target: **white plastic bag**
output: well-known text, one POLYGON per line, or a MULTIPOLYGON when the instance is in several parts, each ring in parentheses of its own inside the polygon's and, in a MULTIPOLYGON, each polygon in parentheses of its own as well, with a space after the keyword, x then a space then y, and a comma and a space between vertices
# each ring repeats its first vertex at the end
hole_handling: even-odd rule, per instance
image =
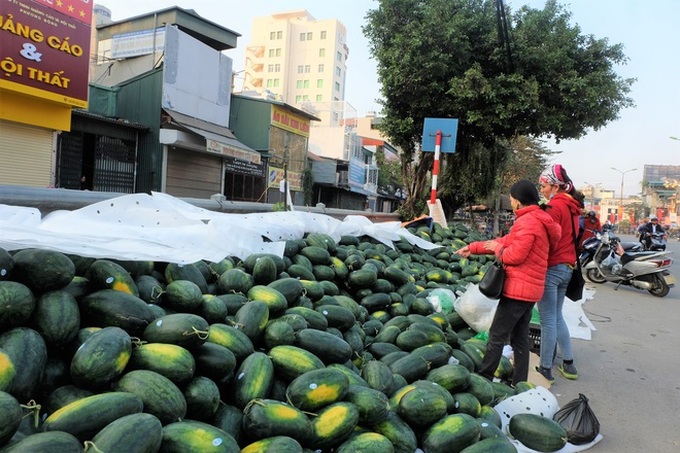
POLYGON ((454 293, 450 290, 445 288, 436 288, 431 291, 427 297, 427 299, 434 308, 436 313, 441 313, 446 314, 450 313, 453 309, 456 297, 454 293))
POLYGON ((480 292, 477 285, 472 283, 468 283, 465 292, 453 302, 455 310, 471 328, 477 332, 488 332, 494 317, 498 301, 488 298, 480 292))

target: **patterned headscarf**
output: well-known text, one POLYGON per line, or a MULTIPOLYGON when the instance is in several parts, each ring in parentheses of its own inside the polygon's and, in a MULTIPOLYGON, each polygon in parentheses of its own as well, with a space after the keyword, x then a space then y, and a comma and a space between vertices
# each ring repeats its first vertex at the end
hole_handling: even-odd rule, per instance
POLYGON ((566 174, 566 170, 559 164, 554 164, 545 170, 541 175, 539 179, 539 183, 546 183, 559 186, 563 188, 566 192, 570 192, 573 187, 573 184, 569 177, 566 174))

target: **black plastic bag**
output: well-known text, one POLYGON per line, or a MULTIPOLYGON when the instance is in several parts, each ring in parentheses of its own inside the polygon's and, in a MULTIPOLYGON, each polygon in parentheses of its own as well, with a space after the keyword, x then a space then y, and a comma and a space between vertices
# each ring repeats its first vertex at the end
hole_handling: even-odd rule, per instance
POLYGON ((584 394, 579 394, 579 397, 571 401, 554 414, 553 420, 559 423, 567 432, 568 442, 574 445, 583 445, 591 442, 598 436, 600 429, 600 423, 588 404, 588 399, 584 394))

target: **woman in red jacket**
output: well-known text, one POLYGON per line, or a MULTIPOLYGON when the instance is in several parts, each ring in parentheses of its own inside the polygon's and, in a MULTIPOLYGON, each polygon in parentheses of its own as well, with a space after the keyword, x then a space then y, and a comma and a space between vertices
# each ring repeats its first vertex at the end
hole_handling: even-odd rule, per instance
POLYGON ((513 185, 510 191, 511 205, 517 217, 508 235, 489 241, 474 242, 458 250, 458 254, 464 257, 474 254, 486 254, 492 251, 504 265, 506 276, 503 289, 489 333, 489 338, 483 361, 478 373, 491 381, 499 363, 503 348, 508 338, 513 349, 514 361, 513 385, 528 378, 529 362, 529 325, 534 304, 542 297, 551 243, 560 237, 561 231, 558 225, 552 221, 551 217, 538 206, 539 198, 538 192, 534 184, 527 180, 521 180, 513 185))
POLYGON ((541 321, 540 366, 536 369, 549 381, 553 383, 552 368, 555 357, 556 346, 558 345, 564 362, 557 369, 568 379, 577 379, 578 373, 574 363, 570 334, 562 313, 565 295, 577 259, 575 245, 579 229, 579 219, 583 204, 583 195, 574 189, 573 183, 562 166, 556 163, 542 173, 539 180, 541 193, 548 201, 545 209, 555 222, 561 226, 562 234, 557 243, 550 251, 544 294, 537 306, 541 321))

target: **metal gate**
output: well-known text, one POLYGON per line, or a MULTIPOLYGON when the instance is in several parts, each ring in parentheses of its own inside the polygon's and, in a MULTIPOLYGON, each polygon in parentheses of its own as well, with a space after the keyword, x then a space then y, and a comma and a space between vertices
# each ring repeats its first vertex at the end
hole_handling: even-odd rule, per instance
POLYGON ((105 136, 72 131, 68 133, 62 133, 59 138, 57 180, 58 187, 72 189, 85 189, 105 192, 134 193, 136 170, 136 142, 132 140, 126 140, 105 136), (80 182, 83 177, 85 182, 80 182))
POLYGON ((103 136, 97 136, 96 143, 94 165, 93 190, 98 191, 126 193, 134 193, 135 173, 135 143, 129 141, 103 136))

